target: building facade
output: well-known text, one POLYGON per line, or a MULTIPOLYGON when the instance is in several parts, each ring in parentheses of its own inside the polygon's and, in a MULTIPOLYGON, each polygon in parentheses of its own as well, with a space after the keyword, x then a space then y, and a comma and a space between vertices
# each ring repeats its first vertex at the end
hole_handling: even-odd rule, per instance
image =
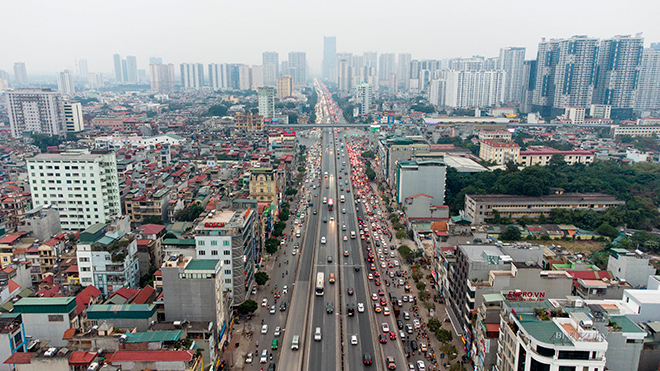
POLYGON ((288 55, 288 64, 291 76, 293 77, 293 83, 297 85, 305 85, 307 81, 307 69, 306 52, 290 52, 288 55))
POLYGON ((533 166, 537 165, 542 166, 548 166, 553 156, 560 155, 567 164, 571 165, 579 163, 584 164, 592 164, 595 156, 593 152, 581 150, 562 151, 547 147, 540 148, 528 147, 528 150, 519 152, 519 164, 523 166, 533 166))
POLYGON ((82 107, 81 103, 72 101, 63 101, 63 107, 65 124, 65 128, 66 132, 80 132, 84 130, 84 122, 82 112, 82 107))
POLYGON ((631 113, 635 100, 639 79, 640 67, 642 63, 644 44, 644 39, 640 36, 633 37, 628 36, 616 36, 609 39, 601 40, 598 52, 598 58, 593 97, 593 103, 609 105, 615 109, 630 109, 631 113))
POLYGON ((246 113, 244 112, 237 112, 234 121, 236 129, 239 129, 247 131, 264 131, 264 119, 261 115, 255 114, 250 111, 246 113))
POLYGON ((370 84, 361 84, 355 87, 356 93, 356 101, 360 114, 365 115, 370 113, 372 97, 372 90, 370 84))
POLYGON ((181 80, 181 84, 183 89, 187 89, 200 90, 204 85, 204 69, 202 63, 184 63, 180 65, 181 80))
POLYGON ((114 152, 91 152, 87 150, 72 150, 62 153, 43 153, 27 160, 28 174, 34 207, 48 204, 59 211, 62 228, 67 231, 83 230, 96 223, 104 223, 113 216, 121 214, 116 158, 114 152))
POLYGON ((522 102, 523 83, 525 52, 526 51, 524 47, 507 47, 500 49, 500 55, 498 61, 498 69, 505 71, 505 77, 503 91, 503 103, 522 102))
POLYGON ((407 161, 400 162, 398 168, 397 201, 400 205, 408 197, 420 194, 425 194, 432 197, 432 206, 445 205, 446 163, 439 161, 407 161))
POLYGON ((499 165, 503 165, 510 161, 515 163, 519 163, 520 147, 518 143, 498 140, 481 140, 479 157, 485 161, 494 162, 499 165))
POLYGON ((175 83, 175 69, 173 64, 150 64, 149 67, 151 90, 156 92, 163 93, 169 93, 174 91, 175 83))
POLYGON ((258 87, 258 103, 259 115, 266 119, 273 119, 275 112, 274 100, 275 96, 275 89, 272 87, 265 87, 261 86, 263 87, 258 87))
POLYGON ((282 100, 293 95, 293 79, 291 75, 285 75, 277 78, 277 99, 282 100))
POLYGON ((6 92, 7 100, 7 108, 12 136, 19 137, 25 132, 31 132, 53 136, 60 136, 65 134, 64 120, 64 112, 61 93, 47 89, 19 89, 6 92))

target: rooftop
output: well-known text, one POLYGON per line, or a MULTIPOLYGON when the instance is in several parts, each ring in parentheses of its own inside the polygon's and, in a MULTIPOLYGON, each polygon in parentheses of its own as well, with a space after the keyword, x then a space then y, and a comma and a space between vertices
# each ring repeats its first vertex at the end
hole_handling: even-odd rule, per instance
POLYGON ((191 260, 185 268, 187 270, 198 270, 211 271, 215 271, 217 265, 220 260, 214 259, 199 259, 195 260, 191 260))
POLYGON ((183 335, 183 331, 179 330, 174 330, 172 331, 159 331, 141 332, 128 334, 128 336, 124 343, 134 343, 157 342, 169 342, 178 341, 183 335))

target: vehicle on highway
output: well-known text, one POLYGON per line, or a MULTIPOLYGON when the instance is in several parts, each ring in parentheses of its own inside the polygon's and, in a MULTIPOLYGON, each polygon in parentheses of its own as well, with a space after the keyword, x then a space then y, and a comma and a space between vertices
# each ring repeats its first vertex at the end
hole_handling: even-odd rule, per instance
POLYGON ((363 364, 367 366, 372 365, 372 358, 370 354, 366 353, 364 353, 363 356, 363 364))
POLYGON ((416 371, 415 366, 413 363, 408 363, 408 370, 411 371, 416 371))
POLYGON ((425 352, 429 351, 428 350, 427 345, 424 343, 420 343, 419 346, 420 351, 425 352))
POLYGON ((327 303, 326 307, 326 311, 328 314, 332 314, 334 312, 334 308, 332 303, 330 302, 328 303, 327 303))
POLYGON ((263 334, 267 334, 268 330, 268 325, 266 324, 264 324, 261 329, 261 333, 263 334))
POLYGON ((344 254, 343 252, 344 257, 348 257, 349 256, 349 252, 348 250, 344 250, 344 254))
POLYGON ((268 306, 268 299, 266 298, 265 297, 262 301, 262 302, 261 306, 264 307, 268 306))
POLYGON ((413 329, 412 325, 408 324, 405 325, 406 331, 408 334, 412 334, 413 333, 413 329))
POLYGON ((324 217, 323 219, 323 223, 327 223, 327 218, 324 217))
POLYGON ((351 239, 355 239, 356 238, 356 234, 355 231, 351 231, 350 235, 351 237, 351 239))
POLYGON ((330 255, 328 255, 327 260, 328 263, 332 263, 333 261, 333 257, 330 255))
MULTIPOLYGON (((342 231, 346 231, 346 225, 342 225, 342 231)), ((353 236, 352 238, 354 238, 353 236)))
POLYGON ((298 350, 299 348, 299 335, 294 335, 292 339, 291 349, 294 350, 298 350))
POLYGON ((396 340, 396 333, 395 331, 391 331, 389 334, 390 339, 392 340, 396 340))
POLYGON ((245 363, 252 363, 253 361, 253 352, 252 354, 251 352, 247 354, 246 358, 245 363))
POLYGON ((342 208, 342 214, 346 214, 346 209, 344 208, 342 208))
POLYGON ((386 357, 386 361, 387 367, 389 370, 393 370, 396 369, 395 358, 391 356, 387 356, 389 357, 386 357))
POLYGON ((359 313, 363 313, 365 310, 364 303, 361 303, 361 302, 357 304, 357 309, 359 313))
POLYGON ((358 340, 357 335, 351 335, 351 339, 350 341, 352 345, 358 345, 358 340))
POLYGON ((326 237, 324 236, 322 236, 320 240, 321 245, 322 244, 325 244, 326 242, 326 237))
POLYGON ((329 198, 327 202, 329 212, 333 210, 334 202, 332 198, 329 198))
POLYGON ((419 329, 421 326, 421 324, 419 320, 418 319, 414 319, 413 321, 413 325, 415 329, 419 329))
POLYGON ((278 348, 278 339, 273 339, 271 345, 271 349, 273 350, 277 350, 278 348))
POLYGON ((276 337, 280 335, 281 333, 281 329, 279 326, 275 328, 273 335, 276 337))
POLYGON ((315 295, 318 296, 323 296, 324 294, 324 288, 325 284, 324 279, 324 273, 322 272, 318 272, 317 275, 315 290, 315 295))
POLYGON ((382 344, 386 344, 388 340, 387 336, 383 334, 380 334, 379 337, 379 342, 382 344))
POLYGON ((354 304, 350 303, 348 303, 347 306, 347 315, 350 316, 354 316, 355 312, 354 304))
POLYGON ((383 313, 385 316, 389 316, 390 314, 390 310, 388 306, 385 306, 383 309, 383 313))
POLYGON ((330 273, 329 278, 329 283, 334 284, 335 282, 335 277, 334 273, 330 273))
POLYGON ((344 240, 342 241, 347 241, 348 240, 347 236, 344 235, 342 239, 344 240))
POLYGON ((349 287, 347 290, 347 294, 349 295, 353 295, 354 293, 354 292, 353 288, 349 287))
POLYGON ((269 313, 271 314, 275 314, 276 310, 276 309, 275 305, 271 305, 270 310, 269 308, 269 313))
POLYGON ((413 351, 416 351, 418 348, 418 344, 415 340, 411 340, 410 342, 410 346, 413 351))
POLYGON ((288 292, 288 285, 284 285, 282 291, 283 294, 287 294, 288 292))
POLYGON ((268 370, 266 371, 275 371, 276 369, 276 364, 274 363, 270 363, 268 367, 268 370))
POLYGON ((383 323, 382 322, 381 327, 383 333, 388 333, 390 331, 389 327, 387 323, 383 323))
POLYGON ((403 329, 404 325, 402 321, 401 320, 397 320, 397 322, 396 320, 397 326, 399 330, 403 329))
POLYGON ((321 329, 320 327, 316 327, 314 335, 314 340, 316 341, 320 341, 322 340, 322 336, 321 329))
POLYGON ((418 360, 417 363, 417 367, 418 371, 425 371, 426 369, 425 364, 422 360, 418 360))
POLYGON ((287 307, 287 306, 286 302, 282 302, 280 305, 280 306, 279 310, 282 311, 286 311, 287 307))
POLYGON ((260 359, 260 363, 266 363, 268 360, 268 350, 266 349, 264 349, 261 354, 260 359))

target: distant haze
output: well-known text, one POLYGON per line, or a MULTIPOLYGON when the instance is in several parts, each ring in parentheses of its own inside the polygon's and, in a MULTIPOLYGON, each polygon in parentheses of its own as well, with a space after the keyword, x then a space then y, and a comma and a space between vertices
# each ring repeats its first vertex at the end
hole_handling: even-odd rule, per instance
POLYGON ((474 55, 495 56, 503 46, 522 46, 527 48, 526 59, 535 59, 537 45, 541 38, 560 38, 580 34, 601 38, 642 32, 647 46, 652 42, 660 42, 660 24, 656 19, 660 5, 655 0, 556 0, 552 1, 524 0, 487 1, 353 0, 318 1, 300 0, 229 0, 213 1, 191 0, 133 0, 91 1, 73 0, 43 1, 24 0, 2 2, 0 70, 13 73, 13 62, 26 61, 28 74, 53 73, 67 68, 75 69, 75 59, 88 59, 90 72, 110 73, 113 69, 112 58, 113 53, 138 56, 138 69, 147 69, 149 56, 160 56, 165 63, 234 63, 261 64, 262 51, 278 51, 280 61, 286 60, 289 51, 305 51, 312 74, 320 71, 324 36, 337 36, 337 52, 411 53, 413 59, 439 59, 474 55))

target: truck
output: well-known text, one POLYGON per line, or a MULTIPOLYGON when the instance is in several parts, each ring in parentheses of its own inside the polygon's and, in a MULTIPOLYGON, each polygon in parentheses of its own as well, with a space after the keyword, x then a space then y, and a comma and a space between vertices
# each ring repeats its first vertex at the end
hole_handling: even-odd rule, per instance
POLYGON ((400 316, 400 308, 397 306, 392 306, 393 311, 395 318, 400 316))

